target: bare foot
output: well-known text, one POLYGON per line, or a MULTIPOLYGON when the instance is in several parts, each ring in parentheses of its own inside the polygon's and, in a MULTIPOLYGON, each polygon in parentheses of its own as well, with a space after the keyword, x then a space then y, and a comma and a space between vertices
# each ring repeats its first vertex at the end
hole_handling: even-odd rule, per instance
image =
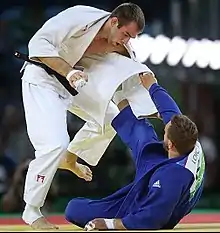
POLYGON ((44 230, 42 231, 49 230, 58 230, 59 228, 53 224, 48 221, 47 220, 45 217, 41 217, 35 221, 31 224, 31 227, 35 230, 44 230))
POLYGON ((72 166, 69 170, 71 171, 78 176, 78 177, 83 179, 87 181, 91 181, 92 179, 92 172, 88 166, 81 164, 76 162, 74 166, 72 166))
POLYGON ((64 160, 60 165, 59 169, 64 169, 68 170, 72 172, 77 176, 80 178, 81 178, 87 181, 91 181, 92 179, 92 173, 91 169, 87 166, 76 162, 74 163, 69 162, 64 160))

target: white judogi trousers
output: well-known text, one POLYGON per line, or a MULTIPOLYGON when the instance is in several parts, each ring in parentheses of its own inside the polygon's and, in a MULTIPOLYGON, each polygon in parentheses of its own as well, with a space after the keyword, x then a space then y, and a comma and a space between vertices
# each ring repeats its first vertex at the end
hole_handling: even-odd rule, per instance
POLYGON ((75 106, 70 106, 69 111, 78 116, 86 122, 83 126, 77 133, 74 138, 70 143, 67 148, 69 152, 75 154, 82 159, 92 166, 96 166, 104 153, 115 136, 116 132, 111 125, 112 120, 117 116, 120 112, 115 104, 111 101, 108 106, 106 113, 105 119, 104 132, 102 127, 95 121, 85 112, 75 106))
MULTIPOLYGON (((28 135, 35 149, 35 159, 31 161, 28 170, 25 183, 24 194, 24 200, 26 203, 36 207, 41 207, 43 206, 54 176, 59 166, 60 161, 69 144, 69 136, 67 130, 67 111, 71 103, 70 98, 64 98, 56 92, 48 88, 22 80, 22 89, 25 114, 28 135)), ((102 128, 88 116, 84 115, 85 124, 75 136, 74 142, 76 153, 79 152, 81 159, 88 160, 87 156, 91 155, 88 151, 89 149, 92 153, 103 154, 114 137, 116 133, 109 123, 106 126, 105 134, 102 133, 102 128)), ((107 113, 108 123, 120 112, 112 102, 107 113)), ((95 157, 93 161, 97 161, 95 157)))
POLYGON ((23 98, 28 135, 35 149, 35 159, 31 161, 28 170, 25 183, 24 198, 25 202, 31 205, 38 207, 43 206, 46 196, 48 192, 54 176, 58 168, 63 152, 67 149, 69 142, 69 138, 67 130, 67 124, 66 120, 69 101, 61 97, 55 92, 49 89, 38 86, 39 85, 32 84, 23 80, 22 85, 23 98))

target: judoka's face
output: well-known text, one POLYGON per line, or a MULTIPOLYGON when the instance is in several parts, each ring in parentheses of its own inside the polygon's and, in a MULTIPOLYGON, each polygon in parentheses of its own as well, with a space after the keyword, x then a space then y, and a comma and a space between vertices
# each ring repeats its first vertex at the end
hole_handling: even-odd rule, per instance
POLYGON ((135 38, 140 32, 138 28, 138 26, 136 22, 131 22, 127 24, 120 27, 119 26, 118 18, 114 17, 110 19, 111 21, 111 26, 109 35, 108 40, 108 42, 114 44, 112 45, 116 46, 119 44, 124 45, 122 44, 126 44, 129 40, 131 38, 135 38))

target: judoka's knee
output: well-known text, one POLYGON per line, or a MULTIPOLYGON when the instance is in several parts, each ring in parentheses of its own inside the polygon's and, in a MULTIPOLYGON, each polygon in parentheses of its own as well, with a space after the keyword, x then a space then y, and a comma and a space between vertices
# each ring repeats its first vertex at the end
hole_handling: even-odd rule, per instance
POLYGON ((72 199, 68 204, 65 210, 65 216, 66 220, 73 223, 73 221, 77 219, 77 215, 78 215, 77 211, 80 207, 78 199, 72 199))
POLYGON ((60 141, 62 142, 57 143, 57 149, 60 150, 61 154, 63 151, 66 151, 70 141, 69 138, 65 140, 60 141))
POLYGON ((66 151, 70 141, 69 136, 68 137, 64 137, 59 139, 53 140, 55 141, 51 143, 50 146, 51 150, 53 151, 53 150, 57 152, 57 154, 61 154, 65 151, 66 151))
POLYGON ((83 202, 85 204, 82 199, 76 198, 74 199, 72 199, 68 204, 65 210, 65 217, 67 221, 72 223, 80 227, 84 227, 87 222, 86 216, 86 212, 87 214, 84 204, 83 206, 83 202))

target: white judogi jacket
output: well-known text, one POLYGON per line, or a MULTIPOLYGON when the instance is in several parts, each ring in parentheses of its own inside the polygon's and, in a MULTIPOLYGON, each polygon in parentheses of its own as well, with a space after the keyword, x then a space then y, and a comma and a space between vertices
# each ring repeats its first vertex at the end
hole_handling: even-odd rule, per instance
MULTIPOLYGON (((148 115, 157 112, 147 90, 142 87, 139 82, 138 74, 142 72, 152 72, 147 66, 136 61, 130 43, 125 46, 131 57, 131 59, 116 53, 104 55, 98 55, 82 57, 85 51, 102 26, 106 21, 111 13, 96 8, 85 6, 74 6, 62 12, 48 20, 37 32, 32 38, 29 43, 29 57, 61 57, 72 66, 79 64, 83 66, 89 78, 88 83, 82 88, 77 96, 72 97, 56 78, 49 75, 42 69, 34 66, 35 72, 38 68, 38 77, 34 76, 26 77, 27 81, 52 89, 64 97, 72 99, 72 106, 69 110, 83 119, 91 117, 91 122, 96 126, 99 137, 104 132, 107 124, 110 129, 111 133, 107 143, 103 144, 103 149, 97 148, 96 154, 96 158, 91 160, 91 155, 86 155, 80 156, 83 150, 72 149, 68 149, 92 165, 96 165, 115 134, 114 130, 109 126, 110 122, 106 117, 107 111, 111 106, 109 104, 117 88, 122 84, 123 89, 126 94, 132 109, 137 117, 144 115, 148 115)), ((73 140, 72 144, 76 149, 82 137, 78 137, 77 143, 73 140)), ((86 137, 85 135, 82 138, 83 142, 86 137)))

